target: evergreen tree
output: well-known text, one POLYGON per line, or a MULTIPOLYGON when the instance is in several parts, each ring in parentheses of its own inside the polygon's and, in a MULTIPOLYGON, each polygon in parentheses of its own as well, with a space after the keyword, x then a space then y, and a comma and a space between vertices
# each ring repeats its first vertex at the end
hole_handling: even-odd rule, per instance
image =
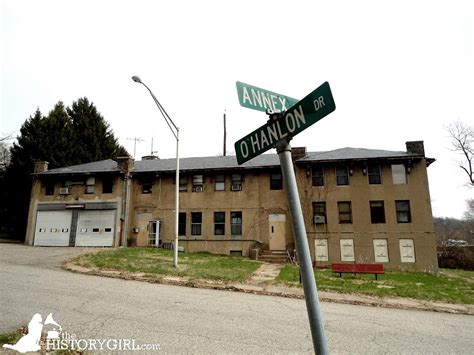
POLYGON ((11 149, 11 162, 7 169, 4 182, 1 193, 6 195, 5 202, 8 209, 5 216, 0 221, 0 229, 13 230, 16 237, 24 239, 27 221, 33 171, 35 161, 48 161, 50 169, 108 159, 115 159, 119 156, 129 156, 123 146, 119 145, 108 124, 93 105, 87 98, 81 98, 70 107, 66 108, 62 102, 58 102, 48 116, 43 116, 39 109, 22 126, 16 142, 11 149))

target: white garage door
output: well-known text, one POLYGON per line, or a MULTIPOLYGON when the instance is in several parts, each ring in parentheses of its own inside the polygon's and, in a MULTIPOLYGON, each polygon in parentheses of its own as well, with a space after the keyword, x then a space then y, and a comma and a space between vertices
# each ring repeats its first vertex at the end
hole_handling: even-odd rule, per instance
POLYGON ((34 243, 35 246, 68 246, 70 233, 72 215, 72 211, 38 211, 37 216, 34 243))
POLYGON ((79 214, 77 228, 75 246, 113 246, 115 219, 116 210, 91 210, 89 211, 80 211, 79 214))

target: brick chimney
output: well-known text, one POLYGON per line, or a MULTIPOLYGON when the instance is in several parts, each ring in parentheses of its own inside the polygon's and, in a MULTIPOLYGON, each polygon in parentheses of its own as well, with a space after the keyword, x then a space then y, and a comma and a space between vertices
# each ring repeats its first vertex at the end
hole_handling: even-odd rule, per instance
POLYGON ((295 161, 302 158, 306 156, 306 147, 292 147, 291 152, 293 162, 294 161, 295 161))
POLYGON ((424 146, 424 142, 422 141, 409 141, 407 142, 406 143, 406 149, 408 153, 410 153, 422 156, 424 157, 425 155, 424 146))
POLYGON ((134 167, 134 160, 132 157, 128 156, 124 157, 118 157, 117 160, 117 164, 119 169, 123 172, 127 173, 132 171, 134 167))
POLYGON ((35 161, 34 166, 34 173, 41 173, 49 170, 48 169, 49 162, 45 161, 35 161))

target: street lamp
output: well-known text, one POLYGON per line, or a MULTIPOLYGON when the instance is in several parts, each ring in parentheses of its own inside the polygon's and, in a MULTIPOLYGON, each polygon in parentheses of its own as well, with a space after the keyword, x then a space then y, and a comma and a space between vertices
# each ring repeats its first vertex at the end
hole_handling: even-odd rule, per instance
POLYGON ((132 80, 143 85, 150 93, 152 97, 170 129, 176 140, 176 175, 175 208, 175 234, 174 251, 173 264, 175 268, 178 266, 178 237, 179 215, 179 129, 172 120, 157 99, 148 86, 144 83, 141 80, 138 76, 132 76, 132 80))

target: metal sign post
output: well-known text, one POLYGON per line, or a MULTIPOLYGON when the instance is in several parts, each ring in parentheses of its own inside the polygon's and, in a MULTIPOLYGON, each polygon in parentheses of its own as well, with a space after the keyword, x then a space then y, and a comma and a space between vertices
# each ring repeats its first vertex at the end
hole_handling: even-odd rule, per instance
POLYGON ((240 102, 242 106, 271 113, 269 121, 265 124, 235 143, 236 157, 239 165, 255 157, 272 148, 277 148, 292 220, 297 252, 300 266, 306 303, 314 349, 317 354, 328 354, 328 348, 324 331, 324 327, 314 275, 301 205, 294 171, 289 142, 293 137, 335 110, 335 104, 328 81, 324 83, 300 101, 293 103, 291 98, 277 94, 245 84, 237 82, 237 88, 240 102), (279 114, 274 111, 287 109, 287 102, 291 102, 291 107, 284 112, 279 114), (263 97, 267 96, 271 98, 264 101, 263 97), (267 105, 267 101, 271 102, 273 106, 267 105), (277 97, 281 105, 277 106, 277 97), (262 105, 257 98, 261 98, 262 105))
POLYGON ((320 307, 316 284, 314 276, 309 248, 297 185, 291 155, 291 147, 285 139, 278 142, 276 146, 279 157, 282 173, 289 204, 291 217, 293 222, 293 229, 303 285, 307 310, 314 347, 316 354, 329 354, 326 338, 324 331, 324 324, 320 307))

